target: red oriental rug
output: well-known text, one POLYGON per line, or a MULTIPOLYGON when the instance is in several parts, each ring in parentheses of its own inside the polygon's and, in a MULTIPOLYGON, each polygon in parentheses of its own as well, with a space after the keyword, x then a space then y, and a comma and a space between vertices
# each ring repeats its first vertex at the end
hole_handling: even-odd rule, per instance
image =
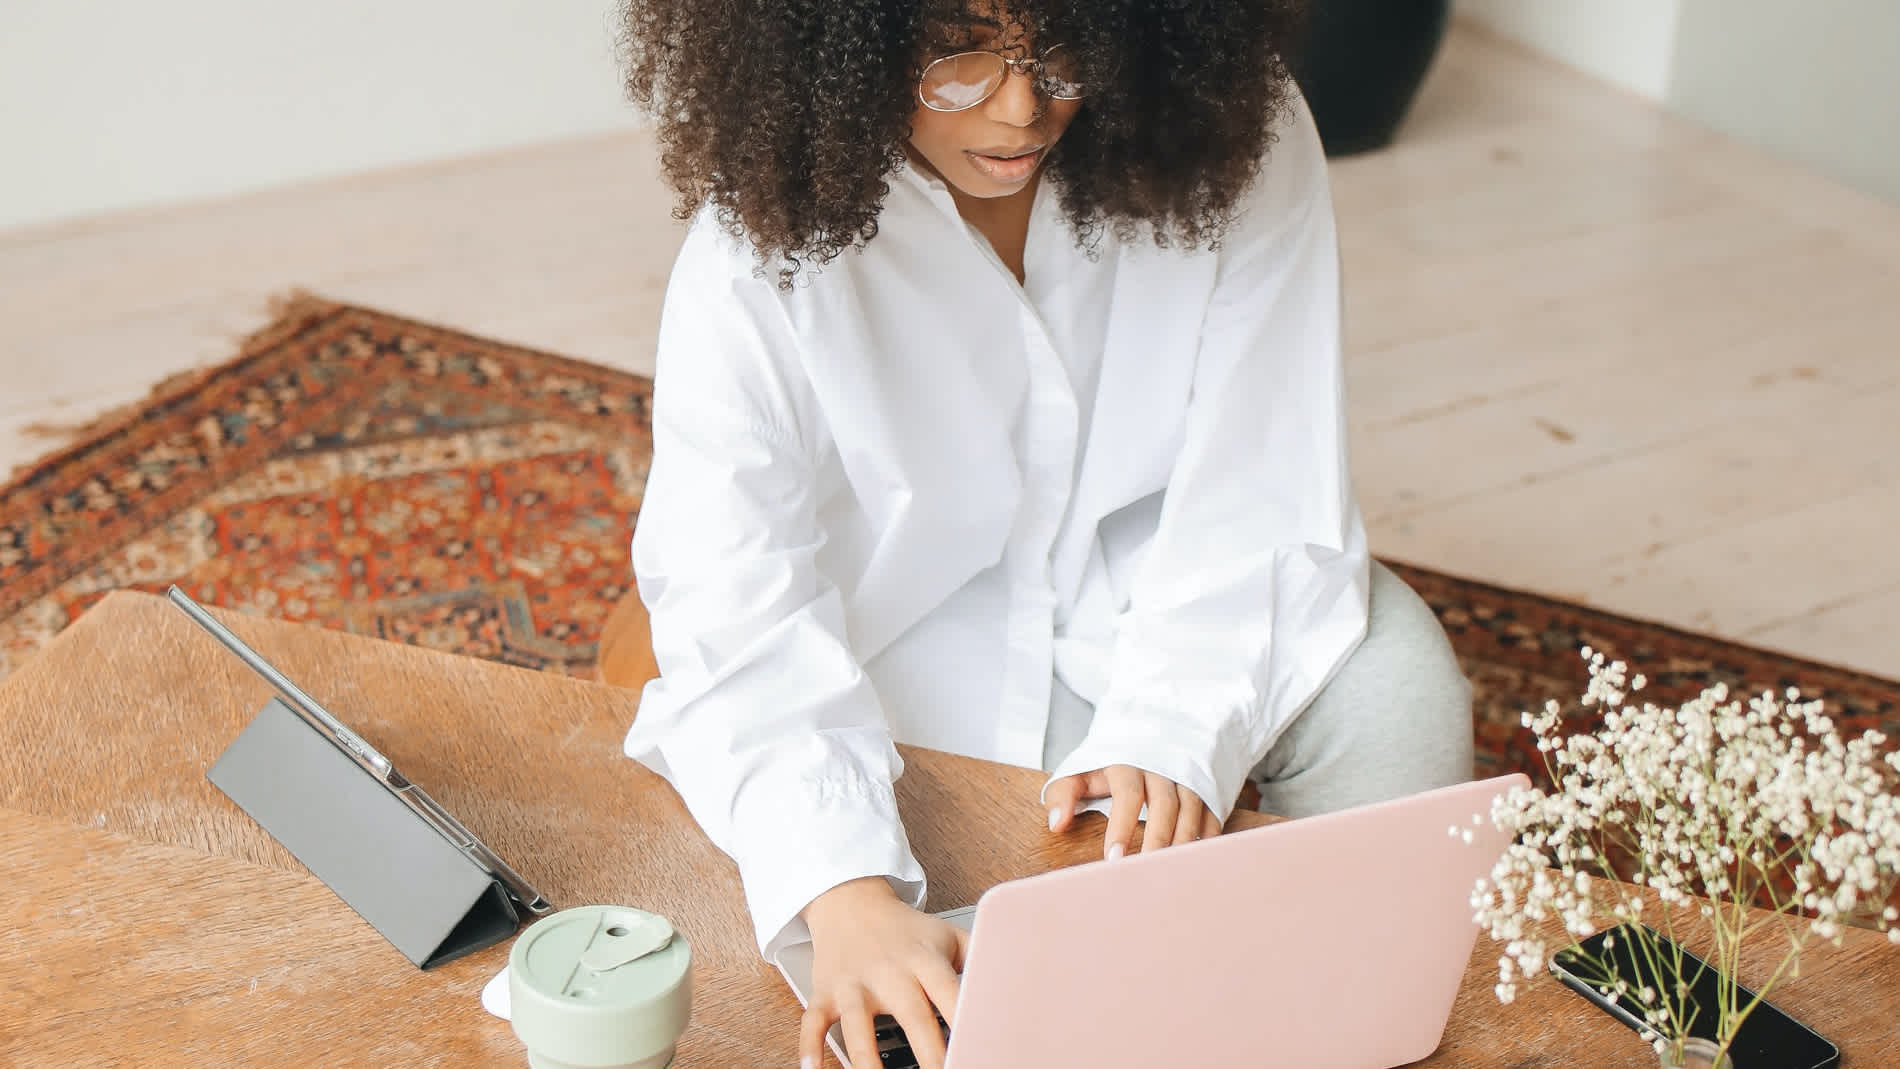
MULTIPOLYGON (((650 454, 649 381, 627 373, 363 309, 300 296, 232 362, 161 389, 142 407, 96 429, 90 438, 25 470, 0 493, 0 678, 115 587, 159 592, 174 582, 209 603, 555 672, 585 676, 593 667, 599 628, 630 582, 628 545, 650 454)), ((1750 691, 1794 685, 1827 702, 1845 734, 1876 727, 1900 739, 1900 683, 1389 561, 1436 609, 1476 685, 1479 774, 1543 768, 1518 715, 1554 696, 1574 704, 1587 678, 1578 650, 1586 644, 1629 661, 1651 679, 1654 700, 1685 697, 1717 679, 1750 691)))

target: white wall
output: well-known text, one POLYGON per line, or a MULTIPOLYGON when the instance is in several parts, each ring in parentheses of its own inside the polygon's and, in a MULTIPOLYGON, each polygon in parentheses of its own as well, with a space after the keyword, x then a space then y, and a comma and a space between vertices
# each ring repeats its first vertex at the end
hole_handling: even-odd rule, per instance
POLYGON ((1685 0, 1668 101, 1671 109, 1739 139, 1767 148, 1840 180, 1900 202, 1900 0, 1807 0, 1799 5, 1782 0, 1685 0))
MULTIPOLYGON (((0 0, 0 229, 188 200, 630 127, 639 119, 622 99, 614 53, 617 0, 0 0)), ((1900 0, 1471 0, 1458 0, 1459 13, 1603 79, 1862 186, 1900 199, 1900 0)))
POLYGON ((1682 0, 1457 0, 1456 12, 1601 79, 1658 101, 1667 91, 1682 0))
POLYGON ((0 228, 197 198, 627 127, 637 120, 621 94, 614 50, 615 16, 612 0, 0 0, 0 228))

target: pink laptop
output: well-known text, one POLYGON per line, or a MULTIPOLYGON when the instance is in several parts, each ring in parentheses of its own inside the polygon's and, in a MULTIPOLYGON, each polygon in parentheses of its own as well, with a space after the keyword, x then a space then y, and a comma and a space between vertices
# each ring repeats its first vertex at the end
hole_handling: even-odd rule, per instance
MULTIPOLYGON (((1083 865, 996 886, 979 900, 949 1050, 948 1069, 1046 1069, 1061 1066, 1131 1069, 1181 1065, 1385 1069, 1423 1059, 1437 1048, 1478 936, 1469 897, 1477 879, 1488 873, 1509 842, 1488 820, 1493 798, 1529 780, 1516 774, 1227 835, 1116 861, 1083 865), (1472 842, 1448 832, 1454 826, 1472 832, 1472 842)), ((786 949, 778 964, 802 1002, 809 998, 809 944, 786 949)), ((880 1019, 879 1043, 887 1066, 912 1064, 901 1033, 880 1019)), ((968 909, 943 915, 968 925, 968 909)), ((832 1049, 844 1058, 834 1027, 832 1049)))

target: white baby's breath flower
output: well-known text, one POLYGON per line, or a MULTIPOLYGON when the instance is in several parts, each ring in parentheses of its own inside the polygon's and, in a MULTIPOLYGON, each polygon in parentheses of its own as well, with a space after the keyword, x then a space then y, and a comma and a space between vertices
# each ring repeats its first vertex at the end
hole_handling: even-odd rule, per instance
MULTIPOLYGON (((1613 880, 1593 881, 1591 875, 1623 875, 1661 902, 1664 928, 1677 910, 1693 910, 1719 929, 1739 936, 1744 912, 1713 907, 1709 900, 1747 902, 1768 886, 1783 910, 1809 913, 1807 926, 1788 929, 1790 975, 1798 974, 1798 952, 1809 938, 1840 942, 1849 922, 1865 917, 1900 945, 1900 909, 1887 904, 1900 877, 1900 799, 1895 792, 1900 756, 1877 731, 1844 740, 1819 701, 1802 701, 1798 688, 1735 697, 1721 682, 1674 708, 1629 698, 1649 681, 1588 646, 1581 651, 1591 678, 1581 702, 1599 718, 1597 731, 1562 734, 1562 706, 1554 700, 1520 718, 1534 734, 1555 790, 1515 789, 1492 805, 1491 821, 1514 841, 1470 898, 1476 921, 1506 947, 1500 959, 1500 999, 1515 997, 1516 978, 1538 975, 1547 956, 1543 923, 1559 924, 1568 939, 1584 939, 1597 930, 1596 917, 1607 916, 1616 924, 1635 924, 1645 913, 1645 900, 1613 880)), ((1677 1036, 1685 987, 1679 975, 1661 989, 1643 988, 1634 995, 1661 1036, 1677 1036)))

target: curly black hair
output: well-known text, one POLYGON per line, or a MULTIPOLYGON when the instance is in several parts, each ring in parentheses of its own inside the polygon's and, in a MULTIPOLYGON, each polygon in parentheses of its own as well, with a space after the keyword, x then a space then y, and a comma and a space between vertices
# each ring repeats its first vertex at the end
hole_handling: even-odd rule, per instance
POLYGON ((924 0, 625 0, 622 42, 629 96, 656 117, 663 169, 679 195, 678 215, 688 217, 710 202, 729 231, 748 237, 763 260, 779 259, 781 284, 788 284, 802 263, 822 264, 874 237, 889 177, 904 158, 918 75, 926 58, 965 48, 974 23, 1035 28, 1039 38, 1076 50, 1088 89, 1084 105, 1045 166, 1056 176, 1062 207, 1081 244, 1092 248, 1105 228, 1125 237, 1142 230, 1158 243, 1214 247, 1263 159, 1291 94, 1287 62, 1304 22, 1300 0, 924 0))

